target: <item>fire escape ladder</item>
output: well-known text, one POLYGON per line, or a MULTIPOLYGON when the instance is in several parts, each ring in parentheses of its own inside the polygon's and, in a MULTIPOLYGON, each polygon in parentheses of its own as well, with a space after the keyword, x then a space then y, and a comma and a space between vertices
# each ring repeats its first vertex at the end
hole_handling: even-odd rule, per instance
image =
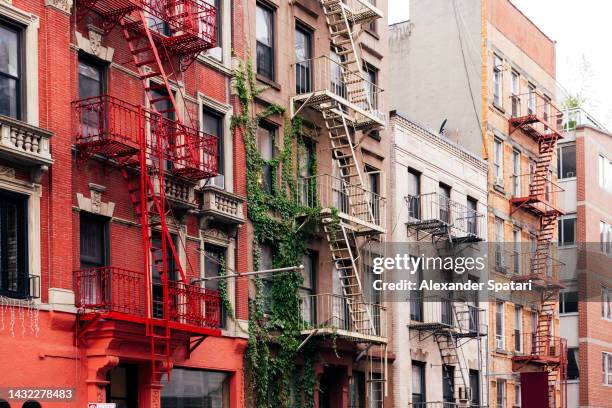
POLYGON ((465 371, 467 367, 462 349, 458 343, 458 339, 451 330, 446 330, 442 332, 435 333, 434 337, 438 346, 443 364, 456 367, 453 373, 454 378, 448 378, 448 372, 443 372, 444 377, 451 385, 453 395, 456 401, 465 402, 470 400, 469 383, 466 377, 465 371))
POLYGON ((362 66, 360 57, 356 51, 357 49, 353 32, 353 26, 349 20, 343 0, 320 0, 326 20, 330 36, 330 39, 333 49, 340 58, 340 65, 342 66, 344 75, 351 73, 362 74, 362 66))

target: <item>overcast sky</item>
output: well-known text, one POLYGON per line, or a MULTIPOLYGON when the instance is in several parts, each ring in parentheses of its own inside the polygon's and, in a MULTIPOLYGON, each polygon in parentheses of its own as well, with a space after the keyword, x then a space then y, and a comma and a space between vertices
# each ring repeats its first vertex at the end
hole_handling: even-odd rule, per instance
MULTIPOLYGON (((579 92, 588 98, 584 108, 612 131, 612 21, 612 0, 512 0, 515 5, 531 19, 551 38, 557 42, 557 81, 571 93, 579 92)), ((389 0, 389 22, 392 23, 409 19, 408 4, 410 0, 389 0)), ((449 0, 430 0, 434 1, 451 1, 449 0)))

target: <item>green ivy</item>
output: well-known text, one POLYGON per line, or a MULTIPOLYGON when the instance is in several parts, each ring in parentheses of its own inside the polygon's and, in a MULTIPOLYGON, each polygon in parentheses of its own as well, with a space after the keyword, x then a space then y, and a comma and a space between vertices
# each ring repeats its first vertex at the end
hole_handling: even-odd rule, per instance
MULTIPOLYGON (((251 108, 254 98, 266 88, 257 87, 251 63, 248 59, 236 70, 234 84, 241 106, 241 112, 232 118, 232 130, 242 132, 246 153, 247 199, 248 216, 253 226, 253 255, 255 271, 260 268, 260 245, 265 244, 274 249, 273 267, 277 268, 300 265, 307 250, 306 243, 313 238, 318 227, 320 210, 319 206, 306 207, 300 203, 296 180, 300 169, 295 160, 296 152, 303 147, 303 141, 300 137, 302 124, 299 118, 291 120, 286 118, 285 108, 271 103, 260 114, 254 114, 251 108), (260 121, 274 115, 285 117, 282 142, 274 147, 278 153, 273 160, 264 160, 257 149, 257 131, 260 121), (271 166, 273 177, 271 195, 263 189, 261 179, 263 166, 271 166), (302 217, 306 217, 310 222, 301 222, 302 217)), ((269 276, 264 297, 264 283, 261 278, 255 278, 256 294, 249 304, 249 339, 246 360, 249 375, 247 379, 247 394, 251 399, 252 405, 262 408, 280 407, 285 408, 299 407, 314 408, 314 392, 316 385, 314 369, 316 354, 314 350, 304 351, 301 364, 298 357, 298 348, 302 340, 300 335, 301 317, 299 311, 299 288, 304 281, 299 271, 269 276), (293 402, 291 388, 295 389, 295 378, 300 378, 298 394, 293 402)), ((316 161, 314 157, 308 165, 311 172, 316 170, 316 161)), ((309 193, 315 193, 314 179, 308 186, 309 193)))

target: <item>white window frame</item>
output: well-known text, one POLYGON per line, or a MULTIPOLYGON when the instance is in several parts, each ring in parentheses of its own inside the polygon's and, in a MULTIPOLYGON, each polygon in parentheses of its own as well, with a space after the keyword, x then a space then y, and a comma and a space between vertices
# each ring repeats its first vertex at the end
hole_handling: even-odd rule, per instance
POLYGON ((513 256, 515 257, 513 265, 515 274, 520 275, 522 271, 521 264, 521 238, 522 232, 520 228, 516 227, 513 230, 513 256))
POLYGON ((520 383, 516 383, 514 389, 515 387, 515 402, 514 406, 515 408, 519 408, 522 406, 521 391, 521 385, 520 383))
POLYGON ((39 16, 24 11, 14 6, 8 2, 0 1, 0 15, 10 21, 22 26, 23 32, 21 47, 23 51, 24 57, 21 76, 22 74, 23 91, 22 96, 23 102, 21 120, 33 126, 39 126, 39 89, 38 80, 39 76, 38 63, 39 57, 38 52, 39 16))
POLYGON ((499 108, 503 108, 503 59, 494 53, 493 72, 493 104, 499 108))
POLYGON ((502 379, 497 379, 496 382, 496 407, 499 408, 507 408, 507 384, 506 380, 502 379), (500 389, 501 391, 501 404, 499 400, 500 393, 500 389))
POLYGON ((505 315, 504 313, 505 305, 503 301, 497 301, 496 304, 495 316, 496 320, 496 324, 495 339, 496 349, 505 350, 505 315), (501 322, 501 333, 497 333, 497 322, 499 318, 501 322), (501 320, 500 315, 499 309, 501 306, 501 320))
POLYGON ((569 214, 558 217, 559 223, 558 242, 558 246, 571 247, 577 245, 577 214, 569 214), (565 220, 574 220, 574 238, 572 243, 568 244, 564 244, 565 231, 563 227, 565 220))
POLYGON ((529 83, 528 88, 528 100, 527 102, 528 114, 535 114, 537 109, 536 102, 536 88, 534 84, 529 83))
MULTIPOLYGON (((558 169, 558 180, 566 180, 575 179, 576 177, 575 171, 572 176, 564 177, 563 176, 564 171, 563 170, 564 165, 563 156, 563 150, 566 149, 573 147, 575 149, 576 149, 576 145, 572 143, 570 144, 559 145, 557 153, 559 162, 558 169)), ((574 160, 576 163, 576 158, 574 160)))
POLYGON ((519 337, 518 343, 514 342, 520 346, 515 350, 518 352, 523 352, 523 341, 522 337, 523 331, 522 324, 523 326, 523 306, 516 305, 514 310, 515 314, 514 316, 515 318, 514 325, 515 323, 515 335, 518 335, 519 337))
POLYGON ((494 173, 495 181, 494 179, 495 184, 503 187, 503 141, 496 137, 494 140, 494 173))
POLYGON ((612 352, 604 351, 602 354, 602 381, 604 385, 608 386, 612 386, 612 352))
POLYGON ((602 287, 602 318, 608 320, 612 320, 612 288, 602 287))
POLYGON ((513 148, 512 156, 513 162, 512 160, 513 182, 513 194, 516 198, 521 196, 521 154, 519 150, 513 148))

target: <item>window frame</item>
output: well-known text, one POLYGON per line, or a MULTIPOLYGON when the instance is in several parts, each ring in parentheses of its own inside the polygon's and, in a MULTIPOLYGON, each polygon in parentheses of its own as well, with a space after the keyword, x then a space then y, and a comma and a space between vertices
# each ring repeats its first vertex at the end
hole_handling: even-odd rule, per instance
POLYGON ((513 149, 512 154, 512 163, 513 183, 512 187, 514 196, 517 197, 521 196, 521 152, 517 149, 513 149))
POLYGON ((603 385, 612 386, 612 352, 604 351, 602 353, 602 374, 603 385))
POLYGON ((493 56, 493 105, 498 108, 503 109, 503 59, 495 53, 493 56))
POLYGON ((521 114, 520 103, 520 75, 514 68, 511 72, 511 78, 512 108, 511 113, 513 117, 517 117, 521 114))
POLYGON ((415 360, 411 360, 411 375, 414 375, 415 368, 418 369, 420 378, 420 386, 419 393, 415 393, 414 387, 412 387, 414 384, 413 379, 411 383, 411 399, 413 404, 421 402, 424 403, 427 401, 426 371, 426 363, 421 361, 415 360), (420 401, 415 401, 415 395, 420 397, 420 401))
POLYGON ((574 314, 574 315, 578 313, 578 292, 575 290, 571 291, 561 291, 559 294, 559 315, 570 315, 574 314), (575 303, 575 310, 569 311, 568 313, 566 305, 569 303, 575 303), (567 301, 568 295, 576 296, 574 300, 567 301))
MULTIPOLYGON (((4 189, 0 189, 0 196, 1 200, 0 209, 0 220, 9 215, 5 213, 4 205, 11 204, 15 205, 16 217, 16 230, 18 235, 16 240, 17 250, 16 271, 15 280, 16 290, 12 290, 8 289, 9 281, 8 271, 9 265, 3 265, 9 257, 7 253, 8 249, 0 245, 0 295, 6 296, 12 298, 23 299, 31 297, 30 278, 29 240, 30 230, 29 226, 30 220, 28 196, 4 189), (2 271, 4 267, 8 268, 5 272, 2 271), (3 276, 6 272, 7 276, 3 276)), ((1 222, 0 233, 0 242, 8 241, 5 235, 9 233, 4 229, 5 222, 1 222)))
POLYGON ((558 223, 557 227, 558 233, 558 238, 557 242, 559 247, 569 247, 577 245, 577 214, 570 214, 566 215, 563 215, 558 218, 558 223), (565 242, 566 234, 566 221, 572 221, 573 226, 574 236, 572 241, 567 243, 565 242))
POLYGON ((523 352, 523 341, 522 336, 523 330, 522 325, 523 327, 523 307, 520 305, 515 305, 514 312, 514 322, 515 326, 514 330, 515 342, 515 351, 519 352, 523 352))
MULTIPOLYGON (((264 159, 264 161, 269 162, 276 158, 276 143, 279 131, 279 127, 271 122, 265 121, 260 121, 258 127, 258 128, 266 131, 271 143, 271 159, 264 159)), ((274 169, 271 164, 264 163, 261 169, 262 179, 262 186, 267 195, 273 195, 275 191, 276 186, 274 186, 274 169), (265 180, 268 176, 269 173, 269 180, 265 180)), ((259 153, 261 154, 259 140, 257 140, 257 145, 259 153)))
POLYGON ((496 404, 497 408, 506 408, 507 404, 507 381, 504 379, 496 379, 496 404), (500 389, 501 391, 501 395, 500 394, 500 389), (501 401, 500 402, 500 397, 501 397, 501 401))
POLYGON ((313 68, 312 64, 314 52, 314 32, 311 28, 297 20, 296 19, 294 31, 294 45, 297 53, 297 41, 298 33, 301 33, 306 38, 307 46, 307 58, 302 61, 297 61, 297 55, 295 56, 296 72, 295 70, 296 78, 296 93, 300 94, 312 92, 313 82, 313 68), (299 88, 298 73, 298 67, 305 69, 307 72, 307 86, 303 89, 299 88), (308 61, 306 65, 298 63, 308 61))
POLYGON ((504 316, 505 305, 503 301, 496 301, 495 320, 495 344, 497 350, 505 350, 506 343, 505 340, 505 325, 504 316), (499 328, 497 327, 499 322, 499 328), (499 310, 501 307, 501 312, 499 310))
POLYGON ((574 179, 578 176, 576 175, 577 169, 577 161, 576 144, 566 144, 558 146, 557 157, 557 176, 558 180, 563 180, 574 179), (564 165, 564 159, 563 152, 569 149, 574 149, 574 171, 572 176, 565 176, 564 165))
POLYGON ((207 185, 212 185, 221 189, 226 189, 227 176, 226 173, 225 146, 225 113, 216 110, 206 105, 202 105, 202 112, 201 129, 203 133, 210 134, 205 130, 204 121, 206 116, 214 118, 218 123, 219 135, 211 135, 217 137, 217 166, 218 168, 217 175, 207 181, 207 185))
POLYGON ((494 141, 494 159, 493 163, 494 167, 494 178, 495 176, 494 184, 503 187, 503 150, 504 152, 503 144, 503 140, 495 136, 494 141))
POLYGON ((602 318, 606 320, 612 320, 612 289, 604 286, 602 288, 602 318))
POLYGON ((110 265, 110 233, 109 218, 92 213, 81 211, 79 218, 79 261, 81 269, 86 269, 104 267, 110 265), (82 249, 83 241, 83 229, 84 221, 99 223, 101 227, 100 232, 103 235, 100 237, 101 251, 101 255, 102 259, 97 263, 91 259, 83 259, 82 249), (89 266, 84 266, 84 263, 91 265, 89 266), (90 266, 95 264, 95 266, 90 266))
MULTIPOLYGON (((0 16, 0 26, 8 30, 16 33, 17 41, 16 47, 17 61, 17 77, 14 76, 8 73, 0 72, 0 77, 14 80, 16 82, 15 87, 16 97, 16 110, 14 119, 20 120, 24 120, 25 115, 26 97, 26 86, 25 81, 27 80, 25 54, 25 32, 27 27, 0 16)), ((8 117, 14 117, 9 114, 8 117)))
MULTIPOLYGON (((216 374, 222 374, 224 377, 221 389, 222 397, 224 408, 228 408, 231 406, 235 399, 231 392, 231 385, 232 377, 236 375, 236 373, 230 371, 214 370, 189 367, 179 367, 181 366, 172 368, 172 371, 179 370, 186 372, 202 372, 216 374)), ((165 383, 161 390, 160 397, 160 401, 162 401, 164 397, 164 390, 171 390, 172 385, 168 386, 170 384, 184 383, 181 381, 173 381, 168 384, 166 375, 164 375, 161 382, 165 383)), ((179 373, 174 373, 173 377, 175 378, 179 377, 179 373)))
POLYGON ((276 77, 276 71, 275 67, 276 59, 276 9, 271 5, 261 1, 256 1, 256 11, 255 32, 257 33, 257 20, 258 8, 270 14, 270 23, 271 25, 270 30, 271 32, 270 45, 261 43, 257 38, 257 34, 255 39, 256 53, 256 69, 257 75, 272 81, 274 81, 276 77), (264 47, 269 48, 270 56, 270 73, 260 72, 260 67, 259 63, 260 59, 257 55, 257 49, 260 44, 264 47))

